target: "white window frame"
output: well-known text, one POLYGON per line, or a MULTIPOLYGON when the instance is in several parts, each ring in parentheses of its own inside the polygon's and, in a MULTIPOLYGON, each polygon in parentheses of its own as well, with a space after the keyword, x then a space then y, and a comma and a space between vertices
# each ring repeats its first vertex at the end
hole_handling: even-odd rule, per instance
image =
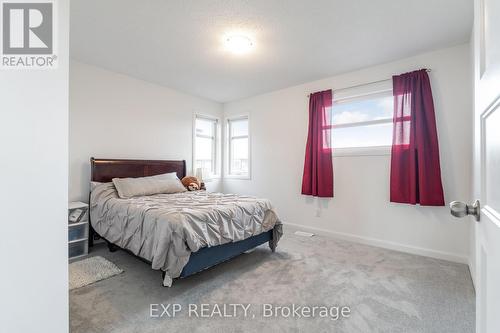
MULTIPOLYGON (((333 157, 358 156, 376 156, 391 155, 391 145, 385 145, 383 146, 353 147, 334 148, 333 153, 333 157)), ((381 95, 392 94, 392 88, 387 88, 383 89, 379 89, 369 90, 365 92, 356 94, 343 94, 338 98, 334 97, 332 103, 332 108, 339 104, 351 101, 362 100, 381 95)), ((380 124, 393 123, 393 117, 388 118, 366 121, 341 124, 331 124, 332 136, 336 128, 344 128, 380 124)))
POLYGON ((196 176, 196 140, 197 136, 196 129, 196 119, 203 119, 213 121, 215 122, 214 136, 213 151, 213 158, 214 168, 215 172, 208 175, 204 177, 203 181, 205 182, 221 178, 221 118, 211 115, 204 114, 200 113, 193 113, 192 132, 192 149, 193 153, 192 160, 192 174, 196 176))
POLYGON ((248 113, 226 117, 224 122, 225 130, 225 138, 226 136, 225 145, 225 159, 224 178, 236 179, 249 180, 251 179, 251 171, 252 167, 251 158, 251 121, 250 116, 248 113), (231 174, 230 170, 231 158, 231 146, 230 125, 231 121, 241 120, 242 119, 246 119, 248 123, 248 173, 244 174, 231 174))

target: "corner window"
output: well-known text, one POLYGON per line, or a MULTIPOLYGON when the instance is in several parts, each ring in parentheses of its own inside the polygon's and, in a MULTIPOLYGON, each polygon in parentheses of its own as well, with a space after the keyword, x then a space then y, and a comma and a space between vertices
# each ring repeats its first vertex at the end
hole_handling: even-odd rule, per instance
POLYGON ((219 123, 218 119, 209 117, 207 116, 195 115, 194 126, 194 154, 193 173, 196 173, 196 169, 202 169, 203 174, 211 178, 218 174, 218 141, 219 123))
POLYGON ((250 155, 249 124, 249 116, 241 116, 227 119, 227 154, 228 156, 227 175, 237 177, 248 178, 250 173, 249 171, 250 167, 250 155))
POLYGON ((393 113, 393 103, 392 90, 387 90, 381 92, 367 93, 360 96, 334 98, 331 110, 331 138, 333 148, 354 148, 387 147, 392 145, 393 113))

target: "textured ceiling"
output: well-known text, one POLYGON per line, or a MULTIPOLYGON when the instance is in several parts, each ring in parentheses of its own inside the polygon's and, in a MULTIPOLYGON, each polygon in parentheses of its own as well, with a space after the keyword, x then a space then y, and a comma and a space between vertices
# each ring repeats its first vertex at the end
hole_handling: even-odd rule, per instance
POLYGON ((468 41, 472 27, 473 5, 471 0, 261 0, 151 0, 147 1, 129 0, 71 0, 71 54, 74 59, 220 102, 230 101, 413 55, 423 52, 468 41), (254 39, 255 49, 251 54, 236 56, 225 51, 221 43, 225 35, 232 32, 245 34, 254 39))

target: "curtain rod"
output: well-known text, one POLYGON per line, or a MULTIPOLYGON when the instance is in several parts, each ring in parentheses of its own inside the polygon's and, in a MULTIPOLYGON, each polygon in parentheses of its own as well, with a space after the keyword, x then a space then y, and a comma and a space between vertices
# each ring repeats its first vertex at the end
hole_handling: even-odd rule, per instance
MULTIPOLYGON (((390 80, 392 80, 392 78, 387 78, 389 79, 384 79, 368 82, 351 86, 342 88, 332 89, 333 93, 334 92, 342 90, 354 88, 367 85, 372 84, 389 81, 390 80)), ((431 72, 431 69, 426 69, 426 72, 431 72)), ((307 97, 310 97, 311 94, 308 94, 307 97)))

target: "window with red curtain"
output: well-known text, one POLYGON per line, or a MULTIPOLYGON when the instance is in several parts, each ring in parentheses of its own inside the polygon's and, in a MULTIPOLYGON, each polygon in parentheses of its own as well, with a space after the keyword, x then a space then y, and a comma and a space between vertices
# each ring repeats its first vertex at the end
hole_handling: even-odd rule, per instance
POLYGON ((444 206, 444 198, 441 177, 439 154, 439 148, 433 100, 430 82, 426 69, 393 76, 394 111, 393 124, 393 139, 391 161, 390 190, 390 202, 417 204, 429 206, 444 206))
POLYGON ((323 91, 311 94, 309 98, 309 124, 302 183, 302 194, 320 197, 333 197, 333 171, 331 139, 331 124, 332 90, 323 91))

